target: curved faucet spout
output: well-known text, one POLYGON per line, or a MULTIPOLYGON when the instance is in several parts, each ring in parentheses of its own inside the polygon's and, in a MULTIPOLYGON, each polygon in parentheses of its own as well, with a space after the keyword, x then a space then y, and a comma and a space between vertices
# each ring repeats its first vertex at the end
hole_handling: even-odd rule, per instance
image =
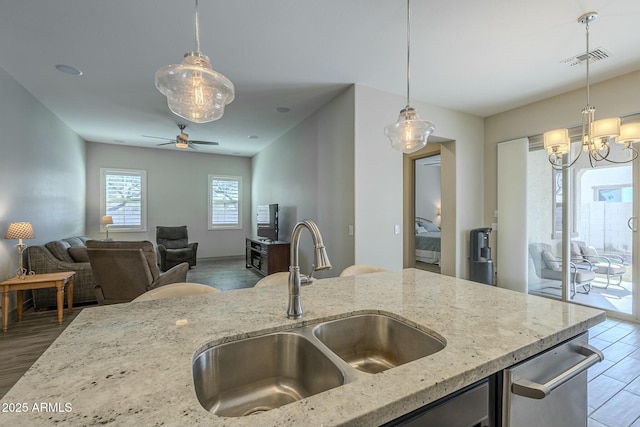
POLYGON ((331 269, 331 265, 327 255, 320 231, 316 224, 312 220, 305 219, 295 225, 292 232, 290 253, 291 263, 289 270, 289 278, 288 282, 289 292, 289 303, 287 313, 287 317, 293 319, 297 319, 302 317, 301 299, 300 295, 301 283, 299 263, 299 241, 302 230, 306 228, 311 233, 315 248, 315 263, 312 271, 308 278, 309 284, 312 280, 313 272, 317 270, 331 269))

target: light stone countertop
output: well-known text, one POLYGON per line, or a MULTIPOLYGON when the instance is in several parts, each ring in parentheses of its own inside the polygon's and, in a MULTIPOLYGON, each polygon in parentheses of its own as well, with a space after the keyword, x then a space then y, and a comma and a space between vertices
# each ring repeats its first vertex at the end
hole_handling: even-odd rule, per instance
POLYGON ((0 425, 22 426, 112 425, 125 426, 371 426, 387 422, 488 376, 574 336, 605 319, 605 312, 413 269, 320 280, 302 288, 303 320, 286 320, 287 289, 279 286, 264 287, 193 296, 170 300, 157 300, 84 309, 70 325, 0 402, 0 425), (359 377, 356 381, 281 407, 247 417, 229 418, 214 416, 201 407, 195 394, 191 367, 194 354, 199 350, 218 343, 343 316, 361 311, 390 313, 416 323, 421 329, 434 331, 446 339, 446 348, 432 355, 378 374, 359 377), (176 321, 185 319, 188 324, 176 327, 176 321), (42 402, 49 410, 36 411, 42 402), (16 412, 17 403, 27 412, 16 412))

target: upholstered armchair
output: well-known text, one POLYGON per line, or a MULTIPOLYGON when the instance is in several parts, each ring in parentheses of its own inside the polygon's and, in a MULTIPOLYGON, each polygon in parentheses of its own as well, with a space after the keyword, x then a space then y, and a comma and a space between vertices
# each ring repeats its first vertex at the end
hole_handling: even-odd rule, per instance
POLYGON ((156 226, 156 235, 158 258, 161 271, 166 271, 174 266, 186 261, 191 267, 196 265, 196 259, 198 243, 189 243, 188 236, 187 226, 156 226))
POLYGON ((148 291, 168 284, 186 282, 186 277, 189 267, 186 262, 173 267, 165 273, 161 273, 158 268, 156 254, 152 243, 148 241, 133 241, 129 242, 115 241, 87 241, 87 251, 96 284, 94 290, 98 303, 102 305, 129 302, 148 291))

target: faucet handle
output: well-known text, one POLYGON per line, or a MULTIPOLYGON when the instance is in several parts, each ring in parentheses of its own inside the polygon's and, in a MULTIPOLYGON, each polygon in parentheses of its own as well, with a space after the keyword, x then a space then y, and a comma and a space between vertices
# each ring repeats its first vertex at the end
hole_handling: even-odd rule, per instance
POLYGON ((315 273, 316 269, 314 264, 312 264, 312 269, 310 274, 308 275, 300 274, 300 279, 301 285, 308 285, 313 283, 314 279, 313 274, 315 273))

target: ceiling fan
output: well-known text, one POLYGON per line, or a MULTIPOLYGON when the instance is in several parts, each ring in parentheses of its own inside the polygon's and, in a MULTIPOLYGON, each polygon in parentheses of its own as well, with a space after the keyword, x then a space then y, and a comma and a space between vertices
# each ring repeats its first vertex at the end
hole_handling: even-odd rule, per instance
POLYGON ((180 134, 173 139, 166 138, 153 136, 143 135, 143 137, 159 139, 170 141, 171 142, 161 143, 156 145, 159 146, 174 144, 178 148, 184 148, 182 149, 190 148, 196 150, 200 150, 199 145, 219 145, 218 142, 209 141, 189 140, 189 135, 183 132, 187 125, 181 124, 177 124, 180 130, 180 134))

